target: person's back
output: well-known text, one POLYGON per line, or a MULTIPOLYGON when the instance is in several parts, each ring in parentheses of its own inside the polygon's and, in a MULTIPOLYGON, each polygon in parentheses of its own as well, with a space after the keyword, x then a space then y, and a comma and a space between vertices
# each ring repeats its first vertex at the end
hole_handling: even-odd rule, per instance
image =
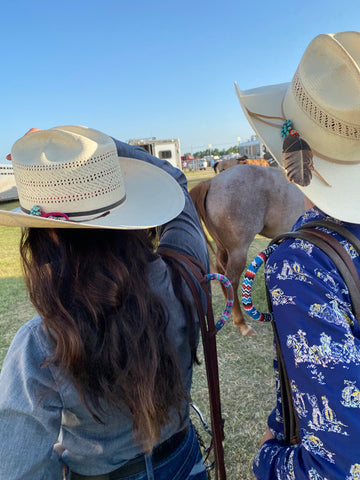
MULTIPOLYGON (((114 170, 120 162, 125 184, 119 191, 124 198, 112 209, 113 196, 100 213, 96 207, 100 202, 94 201, 85 219, 70 207, 59 212, 60 208, 33 209, 34 216, 27 214, 24 198, 30 191, 20 192, 20 203, 25 213, 0 212, 0 224, 26 226, 20 243, 26 282, 31 300, 39 314, 18 331, 6 356, 0 378, 0 428, 2 437, 0 478, 19 479, 31 475, 32 479, 61 478, 61 465, 70 467, 74 479, 111 473, 121 478, 148 478, 154 469, 157 479, 204 479, 206 475, 199 449, 189 418, 189 395, 199 333, 199 329, 192 298, 182 282, 173 285, 171 269, 156 251, 154 244, 187 253, 208 267, 207 250, 196 213, 187 193, 185 177, 177 170, 143 151, 80 127, 60 127, 51 131, 37 132, 21 139, 12 152, 13 164, 20 170, 21 183, 32 183, 24 173, 21 154, 36 146, 48 155, 49 138, 55 146, 59 135, 65 137, 67 143, 76 140, 89 145, 88 137, 97 144, 108 143, 108 153, 89 157, 93 165, 115 152, 114 170), (148 227, 162 225, 157 228, 158 237, 148 227), (174 202, 166 212, 165 200, 174 202), (50 213, 58 219, 48 219, 50 213), (173 462, 166 461, 171 454, 173 462), (181 187, 170 176, 178 180, 181 187)), ((84 178, 100 178, 106 170, 99 168, 79 179, 79 174, 68 183, 84 182, 84 178)), ((45 195, 39 191, 45 180, 39 179, 39 188, 31 184, 32 194, 45 195)), ((57 156, 65 150, 62 138, 57 149, 51 145, 57 156)), ((88 190, 77 194, 85 197, 95 188, 93 184, 88 190)), ((49 172, 59 180, 62 174, 49 172)))
MULTIPOLYGON (((352 307, 347 285, 333 262, 315 243, 301 239, 286 238, 266 262, 265 277, 281 353, 274 365, 277 382, 277 403, 268 420, 268 426, 253 466, 256 477, 262 480, 290 478, 303 479, 352 479, 358 477, 360 466, 357 440, 360 435, 360 416, 356 399, 360 382, 360 328, 352 307), (286 418, 286 388, 280 389, 280 375, 291 391, 287 401, 294 404, 298 436, 284 442, 284 425, 286 418)), ((246 117, 290 181, 295 183, 308 199, 308 210, 293 227, 305 226, 313 220, 322 220, 326 226, 317 227, 334 237, 345 249, 360 275, 360 257, 351 243, 343 235, 333 232, 330 222, 345 227, 360 240, 359 182, 360 136, 360 85, 359 81, 360 53, 360 32, 341 32, 316 36, 307 48, 291 82, 242 91, 236 86, 236 92, 246 117)))

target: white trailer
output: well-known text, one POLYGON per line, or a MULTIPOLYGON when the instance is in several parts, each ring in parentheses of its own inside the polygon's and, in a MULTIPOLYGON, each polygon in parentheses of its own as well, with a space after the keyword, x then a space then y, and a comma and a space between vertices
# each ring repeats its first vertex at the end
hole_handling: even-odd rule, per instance
POLYGON ((18 199, 18 194, 16 186, 14 174, 12 166, 9 161, 9 164, 0 164, 0 202, 6 202, 18 199))
POLYGON ((161 159, 166 160, 170 163, 177 168, 181 170, 182 166, 181 165, 180 142, 179 139, 157 140, 155 136, 150 138, 130 139, 128 143, 131 145, 136 145, 141 147, 148 151, 151 154, 161 159))

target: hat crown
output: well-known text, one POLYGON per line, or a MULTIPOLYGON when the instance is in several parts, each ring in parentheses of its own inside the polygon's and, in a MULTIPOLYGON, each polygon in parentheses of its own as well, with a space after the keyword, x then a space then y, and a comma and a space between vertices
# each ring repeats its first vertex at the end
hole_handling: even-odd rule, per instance
POLYGON ((360 131, 360 32, 341 32, 336 34, 323 34, 314 38, 304 53, 297 70, 283 100, 283 115, 292 121, 299 134, 308 142, 315 153, 338 162, 359 162, 360 131))
POLYGON ((115 144, 111 138, 95 130, 74 126, 67 126, 33 132, 19 139, 14 145, 11 153, 20 204, 23 210, 28 211, 35 205, 39 205, 44 212, 63 212, 70 216, 84 216, 103 211, 110 208, 124 200, 125 196, 124 184, 115 144))
POLYGON ((360 32, 341 32, 336 34, 323 34, 316 37, 308 46, 301 60, 292 82, 296 84, 300 81, 302 86, 310 100, 321 108, 329 115, 349 123, 360 125, 360 68, 360 32))

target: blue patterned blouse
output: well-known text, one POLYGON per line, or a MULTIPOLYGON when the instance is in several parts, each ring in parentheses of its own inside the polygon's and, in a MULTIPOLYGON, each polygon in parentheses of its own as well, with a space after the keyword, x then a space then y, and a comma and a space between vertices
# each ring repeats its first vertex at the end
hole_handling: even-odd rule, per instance
MULTIPOLYGON (((351 310, 350 298, 345 284, 333 263, 319 248, 299 239, 286 239, 268 259, 265 269, 265 277, 270 296, 282 350, 290 382, 301 435, 301 443, 293 446, 284 445, 280 394, 276 359, 274 363, 277 389, 277 405, 268 418, 268 424, 275 438, 264 443, 255 457, 253 468, 257 478, 263 480, 277 479, 342 480, 360 479, 360 332, 359 325, 351 310)), ((295 224, 294 229, 307 222, 329 218, 314 206, 295 224)), ((351 245, 336 233, 326 230, 334 235, 348 251, 360 274, 360 258, 351 245)), ((360 225, 343 224, 359 238, 360 234, 360 225)))

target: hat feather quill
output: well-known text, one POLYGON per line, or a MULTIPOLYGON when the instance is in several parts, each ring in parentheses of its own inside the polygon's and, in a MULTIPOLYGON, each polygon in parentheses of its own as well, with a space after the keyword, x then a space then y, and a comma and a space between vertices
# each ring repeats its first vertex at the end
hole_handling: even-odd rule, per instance
POLYGON ((313 162, 313 156, 312 151, 307 142, 298 136, 294 135, 287 135, 284 140, 283 145, 283 163, 288 180, 304 187, 310 184, 312 177, 312 170, 314 169, 313 162))

